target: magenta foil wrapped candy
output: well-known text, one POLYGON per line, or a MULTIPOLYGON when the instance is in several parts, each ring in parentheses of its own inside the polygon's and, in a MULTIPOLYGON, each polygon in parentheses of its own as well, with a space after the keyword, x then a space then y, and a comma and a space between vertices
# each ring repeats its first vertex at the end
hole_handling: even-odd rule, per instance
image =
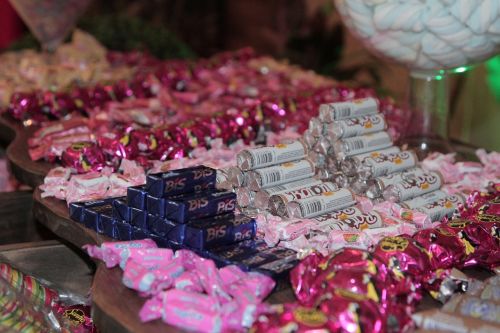
POLYGON ((68 167, 79 173, 86 173, 92 171, 101 171, 105 166, 105 157, 100 147, 98 147, 94 142, 80 142, 72 144, 63 153, 61 159, 63 166, 68 167))

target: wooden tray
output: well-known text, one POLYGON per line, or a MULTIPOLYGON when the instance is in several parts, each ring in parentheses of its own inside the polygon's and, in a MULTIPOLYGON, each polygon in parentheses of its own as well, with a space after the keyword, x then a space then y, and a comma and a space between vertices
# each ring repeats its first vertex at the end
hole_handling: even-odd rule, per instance
MULTIPOLYGON (((96 325, 103 333, 128 332, 132 333, 179 332, 185 331, 168 325, 159 320, 147 323, 142 323, 139 318, 139 312, 146 299, 140 297, 138 293, 124 286, 122 282, 122 272, 120 268, 107 269, 103 263, 99 262, 92 286, 92 299, 93 303, 92 316, 96 325)), ((100 244, 106 241, 113 241, 113 239, 98 234, 71 220, 68 214, 68 209, 64 201, 51 198, 41 198, 41 191, 37 188, 34 193, 33 214, 40 222, 57 235, 80 248, 86 244, 100 244)), ((285 288, 272 294, 266 301, 277 304, 296 301, 291 288, 285 288)), ((416 311, 421 311, 433 308, 438 308, 442 305, 426 294, 416 311)), ((482 280, 492 275, 490 271, 469 269, 463 272, 470 277, 482 280)), ((428 332, 423 329, 418 332, 428 332)))
POLYGON ((15 121, 8 115, 4 114, 0 116, 0 139, 5 143, 10 143, 7 149, 7 157, 10 163, 12 172, 18 181, 34 188, 43 183, 43 179, 50 169, 54 167, 54 165, 50 163, 42 161, 32 161, 28 153, 28 140, 36 129, 35 127, 24 127, 19 123, 15 121))
MULTIPOLYGON (((107 269, 104 264, 99 262, 92 286, 93 314, 94 321, 101 332, 146 332, 183 332, 183 331, 168 325, 159 320, 148 323, 141 323, 138 314, 145 301, 144 298, 139 297, 138 293, 124 286, 121 281, 122 273, 120 268, 107 269)), ((67 205, 64 201, 53 198, 41 198, 41 191, 37 188, 33 194, 33 213, 35 218, 54 233, 79 248, 86 244, 100 244, 107 241, 113 241, 113 239, 99 234, 73 221, 69 217, 67 205)), ((272 303, 279 303, 288 302, 294 299, 291 289, 284 289, 272 294, 268 300, 272 303)))
POLYGON ((59 200, 52 197, 48 198, 41 198, 41 189, 37 188, 33 193, 33 215, 38 221, 58 236, 76 246, 79 248, 86 244, 94 244, 99 245, 103 242, 113 241, 113 239, 103 235, 98 234, 93 230, 86 228, 82 225, 71 220, 69 216, 68 209, 65 201, 59 200))

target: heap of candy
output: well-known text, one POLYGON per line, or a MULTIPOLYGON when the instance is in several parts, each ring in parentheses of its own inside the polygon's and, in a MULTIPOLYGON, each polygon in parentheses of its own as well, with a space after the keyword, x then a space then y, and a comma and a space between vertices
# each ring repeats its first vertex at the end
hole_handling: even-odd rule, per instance
POLYGON ((428 227, 430 223, 451 215, 458 204, 463 203, 464 199, 460 194, 448 195, 439 189, 443 183, 441 175, 436 172, 426 172, 417 166, 417 157, 413 152, 403 151, 393 145, 389 134, 382 130, 386 127, 384 118, 378 111, 377 102, 372 97, 348 102, 333 103, 321 105, 319 109, 320 117, 311 119, 309 127, 301 139, 268 147, 245 149, 237 155, 238 166, 229 170, 229 178, 238 195, 238 203, 245 211, 262 213, 258 216, 259 227, 269 245, 274 245, 281 241, 284 246, 297 250, 314 249, 327 253, 346 245, 367 248, 384 236, 405 233, 413 234, 417 228, 428 227), (382 193, 384 198, 398 204, 382 203, 373 207, 374 203, 382 201, 382 193), (353 193, 369 197, 357 196, 353 193))
POLYGON ((7 106, 12 95, 16 92, 23 92, 27 93, 42 90, 63 91, 75 86, 87 86, 99 83, 113 82, 123 79, 130 79, 135 71, 135 65, 143 65, 154 60, 149 57, 138 53, 127 53, 108 52, 93 36, 78 30, 73 33, 71 42, 60 46, 53 54, 39 53, 33 50, 27 50, 3 53, 0 57, 1 68, 0 73, 0 107, 7 106))
MULTIPOLYGON (((424 291, 428 291, 434 298, 444 301, 454 292, 462 288, 462 281, 451 268, 483 267, 491 270, 500 265, 500 204, 500 187, 498 183, 493 193, 474 192, 468 197, 466 207, 461 210, 460 218, 417 232, 414 236, 402 235, 382 238, 371 252, 349 248, 344 249, 327 256, 314 253, 304 259, 291 273, 291 283, 299 303, 284 304, 274 315, 261 316, 253 328, 257 332, 270 332, 294 326, 298 331, 327 329, 332 332, 405 332, 412 326, 411 314, 421 299, 424 291)), ((476 309, 493 303, 484 301, 472 303, 470 299, 462 298, 459 304, 454 302, 448 307, 454 311, 456 318, 471 316, 488 321, 498 329, 498 317, 487 311, 476 313, 476 309)), ((451 324, 447 328, 462 329, 460 321, 451 324)), ((440 320, 438 315, 434 320, 440 320)))
POLYGON ((249 328, 260 314, 266 312, 268 307, 261 303, 273 289, 275 284, 272 279, 259 273, 245 272, 236 266, 228 266, 218 269, 212 260, 202 258, 188 250, 178 250, 174 253, 171 249, 159 249, 150 239, 140 241, 103 243, 101 247, 85 245, 90 256, 104 261, 107 267, 119 266, 123 271, 123 281, 124 285, 139 292, 148 298, 139 314, 142 321, 149 321, 161 318, 165 323, 185 329, 200 332, 239 332, 249 328))
MULTIPOLYGON (((76 89, 67 93, 44 92, 28 94, 20 93, 13 96, 8 112, 15 118, 30 123, 38 123, 52 119, 65 119, 57 123, 44 125, 29 142, 30 155, 33 160, 45 159, 51 161, 62 160, 63 165, 73 167, 78 173, 101 169, 103 164, 116 167, 122 158, 137 160, 145 166, 148 160, 164 160, 184 157, 196 147, 210 147, 213 138, 221 138, 226 145, 242 138, 247 144, 254 141, 263 142, 263 133, 267 131, 277 132, 290 127, 300 133, 307 127, 307 123, 320 104, 374 95, 370 89, 337 87, 333 81, 266 57, 257 57, 251 50, 245 49, 234 53, 220 54, 208 60, 201 60, 195 63, 184 61, 167 61, 157 66, 154 72, 140 73, 131 81, 122 81, 112 85, 76 89), (86 141, 86 153, 81 152, 81 143, 74 147, 70 145, 86 141), (84 115, 90 118, 81 118, 76 115, 84 115)), ((379 99, 380 110, 385 115, 389 127, 397 138, 407 124, 408 114, 394 105, 390 99, 379 99)))
MULTIPOLYGON (((69 203, 79 201, 85 201, 126 195, 128 187, 145 184, 146 176, 144 168, 133 161, 123 159, 115 173, 110 167, 105 167, 99 172, 93 172, 73 175, 70 168, 57 167, 49 171, 40 187, 43 191, 42 197, 54 196, 59 199, 65 200, 69 203)), ((217 187, 228 189, 227 182, 226 170, 235 164, 234 157, 241 149, 249 147, 240 141, 236 142, 229 146, 224 145, 220 139, 215 139, 210 150, 200 147, 193 150, 190 159, 186 157, 168 161, 152 161, 148 173, 155 173, 195 166, 204 165, 217 169, 217 187)), ((281 137, 280 132, 273 137, 281 137)), ((288 138, 291 133, 284 133, 288 138)))
POLYGON ((473 331, 480 327, 483 332, 495 332, 500 330, 500 318, 499 314, 500 300, 500 276, 497 275, 486 280, 487 281, 469 280, 466 294, 456 294, 440 309, 432 309, 416 313, 412 317, 418 327, 422 329, 449 331, 451 329, 458 329, 457 323, 460 323, 460 329, 466 331, 473 331))
POLYGON ((282 275, 296 264, 297 256, 295 251, 279 247, 269 247, 262 241, 256 241, 256 224, 255 219, 236 213, 236 193, 216 189, 216 170, 205 166, 198 166, 189 168, 148 175, 145 185, 129 187, 126 197, 71 203, 69 208, 71 219, 97 232, 118 240, 137 240, 151 237, 161 247, 192 249, 203 256, 212 258, 221 266, 231 264, 237 265, 246 270, 250 269, 264 272, 274 276, 282 275))
POLYGON ((1 306, 0 315, 0 331, 13 331, 23 333, 48 332, 57 331, 64 332, 95 333, 96 329, 90 316, 90 307, 85 305, 70 304, 73 300, 61 297, 57 291, 42 284, 34 277, 23 273, 5 263, 0 263, 0 302, 1 306))

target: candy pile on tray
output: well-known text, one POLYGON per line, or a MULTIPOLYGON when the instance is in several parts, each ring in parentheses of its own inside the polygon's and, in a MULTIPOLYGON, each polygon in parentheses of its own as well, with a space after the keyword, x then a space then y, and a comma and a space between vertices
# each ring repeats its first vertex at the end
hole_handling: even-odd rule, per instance
POLYGON ((500 330, 500 276, 497 275, 484 281, 472 280, 468 281, 467 293, 454 295, 441 309, 433 309, 415 313, 412 317, 418 327, 428 330, 440 330, 447 331, 457 329, 457 323, 460 323, 460 329, 464 331, 474 331, 479 329, 484 332, 495 332, 500 330))
POLYGON ((59 292, 43 284, 35 277, 27 275, 5 263, 0 263, 0 331, 25 333, 48 332, 64 332, 93 333, 97 332, 90 315, 90 306, 78 303, 77 297, 63 291, 59 292))
POLYGON ((130 79, 136 70, 136 65, 154 61, 147 55, 136 53, 125 53, 109 52, 92 36, 82 31, 77 30, 73 34, 71 42, 60 46, 54 53, 43 53, 32 50, 27 50, 3 53, 0 57, 2 65, 0 72, 0 107, 7 106, 12 95, 18 92, 27 93, 38 90, 64 91, 75 86, 86 86, 117 81, 123 79, 130 79))
MULTIPOLYGON (((332 332, 406 332, 413 326, 411 316, 426 290, 436 299, 445 302, 455 292, 467 287, 463 276, 456 269, 475 267, 494 269, 500 265, 499 211, 500 188, 498 184, 492 193, 474 192, 469 196, 465 207, 461 209, 460 217, 417 232, 414 236, 401 235, 382 238, 371 252, 349 248, 342 249, 328 256, 312 253, 291 271, 291 281, 298 303, 283 304, 274 315, 261 316, 253 328, 255 332, 269 332, 292 327, 299 331, 326 329, 332 332)), ((466 296, 458 296, 458 300, 452 299, 443 310, 454 314, 455 318, 465 319, 461 316, 471 316, 488 321, 483 323, 487 327, 498 325, 498 305, 490 300, 479 301, 466 296)), ((434 323, 433 328, 461 330, 461 320, 454 323, 448 320, 441 325, 434 323)), ((432 320, 439 321, 440 316, 433 314, 421 315, 417 322, 426 327, 432 320)))
POLYGON ((104 261, 108 268, 119 265, 123 272, 123 280, 124 285, 139 292, 143 296, 148 297, 139 314, 142 321, 161 319, 168 324, 184 329, 200 332, 239 332, 249 328, 257 317, 269 308, 262 302, 274 288, 275 284, 273 280, 265 275, 253 272, 245 272, 233 265, 218 269, 214 261, 200 257, 192 251, 181 249, 174 253, 171 249, 157 248, 153 241, 147 239, 138 241, 104 243, 99 247, 89 245, 85 246, 90 256, 104 261))
POLYGON ((237 166, 228 170, 230 183, 235 187, 239 205, 245 212, 258 215, 259 230, 269 245, 274 245, 280 242, 287 247, 298 250, 316 249, 326 254, 344 246, 354 246, 366 249, 385 236, 403 233, 413 234, 417 228, 429 227, 431 223, 451 214, 464 199, 460 193, 450 195, 438 189, 444 184, 440 172, 426 171, 417 166, 418 160, 414 152, 401 150, 392 144, 391 136, 387 132, 384 117, 379 113, 377 101, 373 97, 346 102, 336 102, 320 105, 318 118, 312 118, 302 138, 266 147, 244 149, 237 156, 237 166))
MULTIPOLYGON (((133 79, 113 84, 74 89, 68 92, 52 92, 18 93, 13 95, 8 111, 11 116, 28 124, 38 124, 42 126, 29 141, 29 153, 33 160, 45 159, 51 162, 58 161, 80 173, 99 170, 104 165, 116 167, 121 159, 137 160, 146 168, 149 160, 169 160, 188 156, 193 149, 201 147, 211 147, 212 139, 219 138, 227 145, 241 138, 247 144, 256 141, 262 143, 264 132, 276 132, 291 128, 301 134, 320 104, 374 95, 372 90, 360 88, 348 88, 336 85, 334 81, 290 65, 278 62, 270 58, 257 56, 251 50, 245 49, 236 52, 219 54, 209 59, 195 62, 181 61, 165 61, 151 69, 140 72, 133 79), (73 149, 72 144, 88 146, 87 153, 73 149), (54 119, 59 121, 54 123, 46 122, 54 119)), ((377 102, 393 136, 398 137, 407 123, 408 113, 395 106, 392 100, 378 98, 377 102)))
POLYGON ((161 247, 192 249, 203 256, 212 258, 220 265, 235 264, 246 270, 257 270, 276 276, 283 274, 296 263, 297 255, 295 251, 280 247, 270 248, 262 241, 254 240, 256 235, 256 223, 255 219, 236 212, 236 194, 230 191, 218 190, 216 186, 216 170, 205 166, 196 166, 191 168, 172 170, 167 172, 147 175, 146 185, 129 187, 126 197, 71 203, 69 207, 71 219, 99 233, 118 240, 131 240, 151 238, 161 247))

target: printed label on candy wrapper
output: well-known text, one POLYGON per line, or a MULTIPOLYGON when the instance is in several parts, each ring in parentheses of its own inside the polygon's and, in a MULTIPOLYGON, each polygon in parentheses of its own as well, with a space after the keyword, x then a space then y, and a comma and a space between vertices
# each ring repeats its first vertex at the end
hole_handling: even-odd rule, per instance
POLYGON ((243 170, 249 170, 266 167, 272 165, 297 160, 303 158, 307 152, 306 146, 300 141, 296 141, 289 143, 281 143, 273 146, 244 150, 237 155, 237 162, 239 167, 243 170))
POLYGON ((255 170, 250 173, 249 178, 249 186, 251 190, 257 191, 261 189, 283 184, 289 182, 314 176, 315 166, 311 161, 306 159, 295 162, 289 162, 275 166, 255 170))
POLYGON ((319 110, 319 117, 321 121, 326 122, 331 122, 331 121, 357 117, 365 115, 374 114, 378 112, 378 104, 375 98, 364 98, 345 102, 337 102, 326 104, 320 105, 319 110))
POLYGON ((372 151, 377 149, 381 149, 392 145, 392 140, 387 132, 382 131, 377 133, 369 134, 357 137, 347 138, 337 142, 334 149, 337 154, 341 156, 350 156, 372 151))
POLYGON ((290 191, 284 193, 273 195, 270 200, 270 206, 272 213, 282 216, 286 213, 286 206, 289 202, 304 199, 310 197, 319 195, 328 192, 334 191, 338 189, 337 185, 331 182, 321 182, 321 183, 294 189, 290 191))
POLYGON ((216 170, 205 166, 198 166, 196 167, 174 170, 168 172, 148 175, 147 177, 146 188, 149 195, 156 197, 161 197, 177 195, 192 192, 198 192, 206 190, 214 190, 216 183, 216 170))
POLYGON ((414 152, 403 151, 397 153, 385 154, 375 157, 370 157, 362 161, 363 166, 370 167, 371 172, 370 177, 375 177, 385 175, 407 169, 416 165, 418 159, 414 152))
POLYGON ((433 222, 442 220, 446 216, 451 216, 460 203, 461 205, 466 201, 462 195, 457 194, 455 195, 451 195, 444 198, 415 209, 428 215, 433 222))
POLYGON ((377 212, 373 211, 369 213, 364 213, 356 207, 350 207, 344 209, 331 212, 314 218, 318 223, 318 224, 315 228, 319 230, 326 231, 336 230, 339 231, 344 231, 363 230, 369 228, 377 228, 383 226, 383 219, 377 212))
POLYGON ((414 178, 408 179, 402 182, 396 184, 387 189, 396 194, 397 196, 396 201, 405 201, 423 194, 439 189, 443 183, 441 175, 436 172, 429 172, 414 178))
POLYGON ((230 244, 253 238, 256 232, 256 225, 255 220, 243 215, 237 215, 227 214, 229 215, 216 216, 194 221, 190 221, 186 226, 184 244, 190 247, 200 250, 218 245, 230 244))
POLYGON ((395 184, 404 180, 401 173, 393 173, 395 174, 391 174, 384 176, 377 177, 376 179, 380 184, 382 187, 383 188, 387 187, 387 186, 395 184))
POLYGON ((357 136, 382 131, 386 129, 386 124, 384 116, 380 114, 376 114, 374 115, 370 115, 336 121, 327 125, 326 129, 331 138, 336 140, 341 138, 345 138, 357 136))
POLYGON ((359 154, 352 156, 351 157, 356 164, 360 164, 366 159, 380 156, 382 155, 396 153, 401 152, 401 149, 397 146, 392 146, 390 147, 374 151, 367 152, 359 154))
POLYGON ((269 200, 272 195, 285 193, 293 189, 302 188, 306 186, 310 186, 317 185, 323 182, 314 178, 306 178, 300 180, 280 185, 262 190, 256 193, 255 197, 254 204, 257 208, 268 209, 269 200))
POLYGON ((337 190, 323 193, 320 195, 294 201, 288 204, 288 215, 297 218, 309 218, 318 216, 335 210, 344 208, 353 205, 355 202, 354 194, 349 190, 345 188, 342 188, 337 190))
POLYGON ((190 219, 195 218, 199 218, 221 214, 228 213, 234 211, 236 204, 236 193, 220 191, 221 192, 210 192, 207 194, 189 195, 173 199, 174 200, 165 200, 165 218, 180 223, 185 223, 190 219))
POLYGON ((292 182, 261 190, 264 192, 269 195, 272 195, 285 193, 292 190, 307 187, 305 186, 310 187, 324 183, 320 180, 319 180, 312 178, 305 178, 307 179, 303 179, 296 181, 292 182))
POLYGON ((368 249, 372 243, 371 239, 367 235, 364 231, 344 231, 332 230, 329 235, 329 250, 332 251, 340 249, 345 247, 363 249, 368 249))
POLYGON ((406 208, 410 209, 414 209, 434 202, 447 196, 447 194, 441 190, 435 190, 437 191, 430 192, 414 198, 410 200, 407 200, 401 203, 400 205, 406 208))

